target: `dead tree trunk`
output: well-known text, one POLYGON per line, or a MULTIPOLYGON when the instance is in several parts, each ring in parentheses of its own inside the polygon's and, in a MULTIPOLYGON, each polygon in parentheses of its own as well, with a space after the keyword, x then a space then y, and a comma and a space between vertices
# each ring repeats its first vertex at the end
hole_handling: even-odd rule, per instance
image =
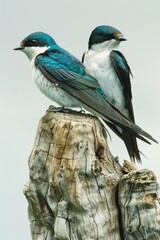
POLYGON ((124 168, 121 167, 117 160, 113 158, 108 148, 105 131, 99 120, 93 116, 76 113, 71 114, 54 112, 48 112, 40 121, 33 149, 29 159, 29 166, 30 178, 29 182, 25 187, 24 192, 29 204, 28 210, 32 239, 37 240, 90 240, 101 239, 106 240, 139 239, 160 239, 160 224, 159 187, 153 174, 149 171, 132 171, 124 175, 124 168))

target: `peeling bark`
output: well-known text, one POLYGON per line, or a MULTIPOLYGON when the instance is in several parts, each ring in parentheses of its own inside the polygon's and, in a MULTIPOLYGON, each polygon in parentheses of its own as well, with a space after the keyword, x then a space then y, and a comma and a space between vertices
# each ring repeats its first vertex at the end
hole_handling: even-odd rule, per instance
POLYGON ((160 233, 160 229, 159 187, 154 177, 147 178, 147 172, 141 171, 136 171, 134 167, 126 167, 122 168, 118 162, 111 154, 108 147, 106 134, 102 125, 98 119, 90 115, 86 115, 78 113, 72 113, 48 112, 40 121, 37 131, 35 142, 29 160, 29 165, 30 181, 25 185, 24 193, 28 201, 28 212, 31 229, 32 240, 78 240, 105 239, 109 240, 132 239, 160 239, 160 238, 142 238, 142 236, 149 236, 148 231, 154 230, 152 235, 160 233), (135 200, 137 197, 137 193, 139 197, 138 204, 135 200), (152 222, 148 217, 152 215, 152 222), (123 175, 124 172, 129 174, 123 175), (143 224, 139 224, 142 220, 143 224), (147 233, 148 235, 142 235, 147 233))

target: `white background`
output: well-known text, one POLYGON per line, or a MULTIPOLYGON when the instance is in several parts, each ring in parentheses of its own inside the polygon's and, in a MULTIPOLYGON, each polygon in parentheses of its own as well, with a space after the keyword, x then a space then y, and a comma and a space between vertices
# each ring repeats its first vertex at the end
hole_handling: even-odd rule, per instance
MULTIPOLYGON (((134 77, 132 81, 133 101, 136 119, 136 123, 158 140, 160 140, 160 69, 160 13, 160 0, 149 1, 143 0, 99 0, 83 0, 79 1, 71 0, 49 0, 45 1, 37 0, 33 1, 7 0, 1 2, 0 13, 1 17, 0 26, 1 31, 0 38, 1 59, 0 64, 1 73, 0 82, 0 106, 1 116, 0 147, 1 151, 0 168, 0 217, 1 239, 23 240, 27 240, 31 239, 27 211, 27 202, 22 192, 24 185, 29 180, 27 163, 33 144, 39 119, 43 116, 51 101, 41 94, 38 89, 32 81, 31 76, 30 64, 26 56, 22 53, 13 51, 12 49, 19 46, 21 40, 29 34, 35 31, 43 31, 51 35, 59 45, 69 51, 81 60, 82 53, 87 49, 88 38, 92 30, 97 26, 102 24, 114 26, 121 31, 128 41, 121 43, 119 50, 125 55, 132 70, 134 77)), ((147 158, 142 157, 143 164, 142 168, 147 168, 153 170, 160 181, 160 146, 157 144, 148 145, 143 142, 138 145, 147 158)), ((113 154, 119 156, 121 162, 128 157, 124 144, 110 132, 112 135, 112 140, 109 144, 113 154)))

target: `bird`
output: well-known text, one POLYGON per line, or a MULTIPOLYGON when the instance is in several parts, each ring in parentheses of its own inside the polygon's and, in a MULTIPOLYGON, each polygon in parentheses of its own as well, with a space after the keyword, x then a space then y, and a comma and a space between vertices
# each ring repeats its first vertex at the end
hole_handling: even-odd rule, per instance
POLYGON ((122 114, 116 107, 109 103, 108 98, 104 93, 101 88, 96 78, 93 77, 86 73, 85 67, 77 58, 67 51, 59 46, 51 36, 46 33, 42 32, 35 32, 30 34, 25 38, 21 42, 19 47, 13 50, 19 50, 25 53, 31 63, 32 77, 41 92, 45 95, 50 99, 55 102, 59 105, 71 108, 79 108, 84 109, 88 111, 95 116, 100 118, 105 121, 108 125, 112 124, 123 129, 137 137, 149 143, 146 139, 147 138, 155 142, 157 142, 153 137, 141 128, 135 124, 122 114))
MULTIPOLYGON (((85 66, 86 72, 96 78, 99 83, 102 90, 107 96, 107 100, 121 112, 125 116, 133 122, 135 123, 135 119, 134 114, 132 100, 131 79, 132 73, 127 61, 122 53, 119 51, 117 49, 121 42, 127 40, 119 30, 111 26, 105 25, 98 26, 91 32, 88 43, 88 50, 83 54, 82 58, 82 62, 85 66)), ((111 128, 124 142, 128 151, 131 160, 134 161, 141 162, 140 150, 139 150, 137 141, 136 136, 132 134, 124 128, 117 128, 116 124, 109 123, 111 128)))

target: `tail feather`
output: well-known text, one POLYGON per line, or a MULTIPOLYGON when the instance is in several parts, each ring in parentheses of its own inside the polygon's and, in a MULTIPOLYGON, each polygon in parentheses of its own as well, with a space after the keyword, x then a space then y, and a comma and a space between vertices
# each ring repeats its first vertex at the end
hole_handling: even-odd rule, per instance
POLYGON ((113 132, 123 140, 126 146, 128 153, 130 157, 131 161, 141 163, 141 158, 140 154, 144 155, 143 154, 138 148, 137 139, 135 138, 138 138, 147 143, 148 144, 150 144, 150 142, 145 139, 145 138, 138 134, 131 132, 127 131, 127 129, 121 129, 114 124, 110 122, 105 121, 106 124, 111 128, 113 132))
POLYGON ((137 141, 135 136, 128 132, 123 130, 122 133, 122 138, 126 146, 128 153, 130 157, 131 161, 135 162, 136 161, 140 163, 143 161, 141 161, 140 150, 139 152, 137 141))

